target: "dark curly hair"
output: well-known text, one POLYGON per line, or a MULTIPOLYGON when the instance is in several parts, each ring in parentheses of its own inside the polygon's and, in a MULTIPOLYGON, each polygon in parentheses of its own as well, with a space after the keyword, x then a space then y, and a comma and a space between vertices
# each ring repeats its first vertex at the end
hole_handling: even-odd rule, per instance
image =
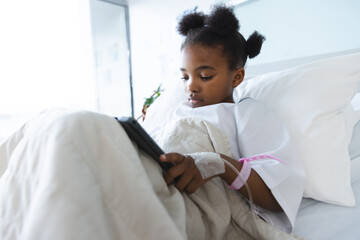
POLYGON ((252 58, 256 57, 260 52, 265 37, 256 31, 246 40, 239 32, 240 24, 233 11, 233 8, 221 4, 213 6, 211 13, 208 16, 201 12, 189 12, 182 16, 178 24, 177 29, 180 34, 186 37, 181 47, 182 50, 185 46, 200 45, 207 47, 214 47, 221 46, 224 55, 228 60, 230 69, 235 69, 239 67, 244 67, 247 57, 252 58))

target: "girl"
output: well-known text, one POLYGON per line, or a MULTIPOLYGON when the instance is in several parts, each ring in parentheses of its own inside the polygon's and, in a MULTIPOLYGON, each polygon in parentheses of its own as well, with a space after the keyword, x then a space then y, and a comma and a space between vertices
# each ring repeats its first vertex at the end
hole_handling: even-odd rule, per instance
POLYGON ((239 24, 231 8, 218 4, 208 16, 198 12, 189 13, 183 16, 178 25, 178 30, 180 34, 186 37, 181 47, 182 59, 181 71, 184 89, 188 101, 179 105, 169 122, 173 122, 185 117, 194 117, 201 118, 213 124, 225 133, 229 140, 233 156, 217 155, 208 153, 183 155, 178 153, 169 153, 161 156, 159 160, 177 164, 164 174, 165 181, 169 184, 178 178, 175 185, 179 190, 191 194, 212 178, 219 177, 232 189, 249 198, 244 182, 249 186, 257 214, 270 223, 287 232, 291 232, 304 189, 304 175, 301 167, 290 144, 291 140, 286 129, 275 115, 262 104, 252 99, 242 99, 239 103, 234 103, 233 96, 234 89, 243 81, 245 73, 244 66, 248 57, 252 58, 258 55, 265 38, 255 31, 247 40, 238 32, 239 24), (217 164, 217 170, 211 174, 206 174, 208 166, 205 161, 217 164), (227 164, 222 160, 226 161, 239 170, 239 175, 227 164), (261 156, 252 157, 261 154, 261 156))
MULTIPOLYGON (((276 229, 257 218, 253 225, 251 213, 238 194, 249 198, 243 184, 249 186, 254 200, 256 213, 268 222, 288 232, 292 229, 304 187, 304 177, 288 133, 277 117, 262 104, 251 99, 243 99, 235 104, 232 97, 233 89, 240 84, 244 77, 244 67, 247 57, 254 57, 259 53, 263 37, 255 32, 247 41, 238 32, 238 23, 231 9, 218 5, 209 16, 198 13, 187 14, 179 23, 179 30, 186 38, 182 48, 183 61, 181 68, 185 91, 190 101, 179 105, 169 121, 177 123, 184 117, 203 119, 215 126, 224 133, 223 141, 227 143, 226 155, 209 152, 193 152, 188 155, 169 153, 162 156, 160 160, 177 163, 168 170, 163 179, 159 165, 136 147, 113 117, 91 112, 60 109, 46 111, 33 118, 0 145, 0 239, 57 239, 261 239, 292 239, 292 236, 276 229), (181 191, 194 194, 180 194, 173 185, 166 186, 176 178, 175 186, 181 191), (258 231, 262 237, 257 238, 253 227, 263 231, 258 231), (223 181, 232 189, 223 188, 223 181), (239 172, 233 171, 230 166, 235 166, 239 172)), ((179 143, 187 145, 180 151, 184 153, 193 146, 197 147, 186 141, 188 136, 181 136, 179 143)), ((206 141, 208 136, 204 133, 202 140, 206 141)), ((195 133, 199 129, 189 128, 195 133)))

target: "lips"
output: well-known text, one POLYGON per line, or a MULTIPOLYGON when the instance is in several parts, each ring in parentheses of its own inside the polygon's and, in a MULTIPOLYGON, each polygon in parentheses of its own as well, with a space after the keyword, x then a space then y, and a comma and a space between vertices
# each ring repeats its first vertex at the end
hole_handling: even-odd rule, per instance
POLYGON ((191 97, 193 98, 188 98, 188 100, 193 107, 200 106, 203 101, 204 100, 197 98, 195 98, 191 97))

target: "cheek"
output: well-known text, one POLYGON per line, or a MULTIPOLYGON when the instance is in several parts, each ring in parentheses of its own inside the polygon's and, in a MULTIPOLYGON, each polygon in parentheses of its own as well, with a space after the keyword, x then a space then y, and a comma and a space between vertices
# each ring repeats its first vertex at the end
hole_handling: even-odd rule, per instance
POLYGON ((228 77, 230 76, 225 75, 215 83, 210 87, 214 90, 213 91, 221 92, 225 94, 231 92, 233 90, 232 83, 232 79, 228 77))
POLYGON ((187 85, 185 81, 183 81, 182 84, 184 93, 188 92, 187 91, 187 85))
POLYGON ((234 85, 233 80, 234 79, 232 75, 228 75, 226 81, 224 85, 225 89, 227 89, 229 91, 233 91, 234 88, 233 83, 234 85))

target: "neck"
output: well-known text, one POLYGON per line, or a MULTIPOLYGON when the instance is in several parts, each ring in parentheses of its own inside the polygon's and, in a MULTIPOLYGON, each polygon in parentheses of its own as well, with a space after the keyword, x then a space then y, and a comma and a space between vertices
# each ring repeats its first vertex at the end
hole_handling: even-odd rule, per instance
POLYGON ((234 103, 233 96, 231 95, 229 96, 222 101, 224 103, 234 103))

